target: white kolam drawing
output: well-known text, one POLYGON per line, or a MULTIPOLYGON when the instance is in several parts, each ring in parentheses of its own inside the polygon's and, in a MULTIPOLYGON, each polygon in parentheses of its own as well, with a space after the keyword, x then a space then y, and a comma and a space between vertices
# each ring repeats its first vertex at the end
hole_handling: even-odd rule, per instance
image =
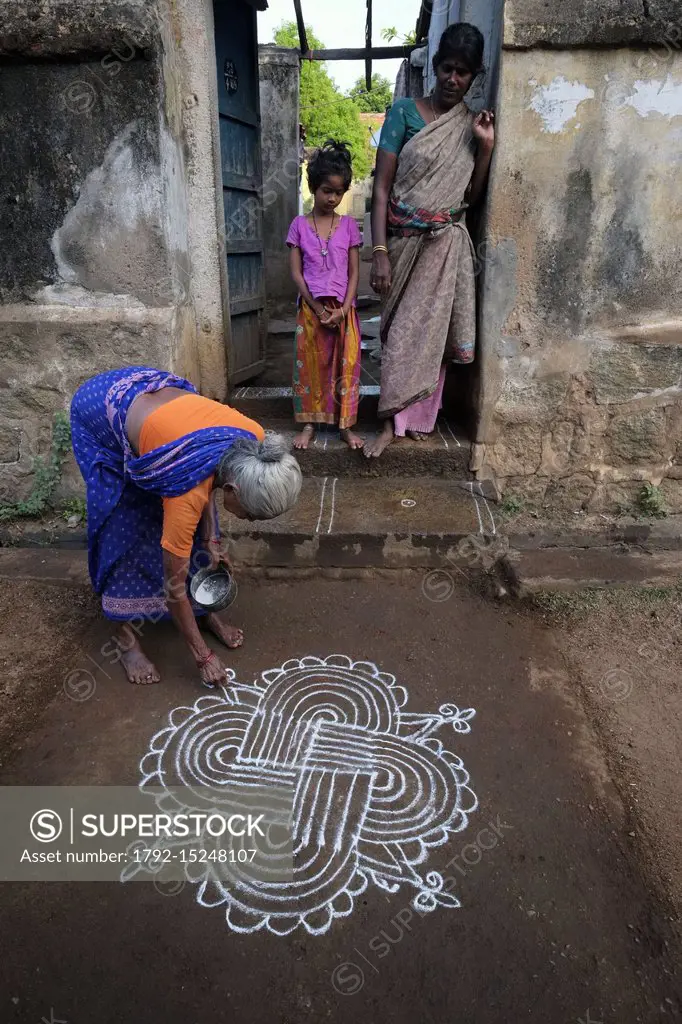
POLYGON ((186 876, 197 885, 197 902, 208 907, 224 907, 228 927, 242 934, 264 929, 281 936, 300 928, 315 936, 327 932, 335 918, 351 915, 356 898, 372 884, 391 894, 406 886, 414 890, 411 905, 422 913, 461 906, 456 896, 445 890, 442 876, 428 867, 429 850, 447 843, 452 834, 464 830, 478 803, 462 761, 434 733, 447 726, 457 734, 469 733, 475 710, 445 703, 433 715, 407 712, 408 694, 395 677, 368 661, 355 662, 341 654, 324 659, 308 656, 264 672, 254 685, 240 685, 230 669, 223 691, 171 712, 168 726, 155 735, 141 763, 142 789, 159 790, 175 787, 262 786, 294 784, 293 836, 294 868, 292 884, 237 876, 228 883, 217 881, 205 867, 186 876))

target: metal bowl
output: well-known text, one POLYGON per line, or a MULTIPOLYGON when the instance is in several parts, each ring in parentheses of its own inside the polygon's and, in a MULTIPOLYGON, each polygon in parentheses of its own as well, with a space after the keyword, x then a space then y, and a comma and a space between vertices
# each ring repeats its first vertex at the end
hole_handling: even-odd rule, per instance
POLYGON ((216 612, 224 610, 233 604, 237 596, 237 584, 229 570, 225 566, 221 565, 214 569, 208 568, 199 570, 194 576, 190 584, 190 593, 193 600, 199 607, 211 612, 216 612))

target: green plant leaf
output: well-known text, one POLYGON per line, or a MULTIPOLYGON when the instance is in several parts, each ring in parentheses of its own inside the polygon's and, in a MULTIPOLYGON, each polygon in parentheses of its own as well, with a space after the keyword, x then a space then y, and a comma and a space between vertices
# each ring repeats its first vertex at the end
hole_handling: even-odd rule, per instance
MULTIPOLYGON (((351 150, 354 177, 359 180, 366 178, 371 171, 373 160, 370 148, 370 134, 359 118, 360 110, 351 98, 342 94, 330 76, 324 62, 304 60, 301 66, 300 93, 300 119, 306 130, 307 146, 318 147, 330 139, 346 142, 351 150)), ((299 48, 299 43, 296 22, 286 22, 274 33, 274 40, 278 45, 299 48)), ((309 46, 313 49, 324 49, 323 44, 306 25, 309 46)))
POLYGON ((41 457, 35 458, 33 486, 29 497, 23 501, 0 506, 0 522, 5 522, 20 518, 34 518, 40 515, 50 506, 52 497, 60 481, 64 462, 71 448, 71 433, 68 415, 63 410, 54 414, 53 423, 51 449, 47 462, 41 457))

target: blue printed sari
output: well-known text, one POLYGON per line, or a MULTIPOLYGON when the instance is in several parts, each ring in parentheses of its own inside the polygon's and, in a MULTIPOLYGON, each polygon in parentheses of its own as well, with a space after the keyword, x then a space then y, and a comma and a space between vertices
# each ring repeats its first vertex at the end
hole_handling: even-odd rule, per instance
MULTIPOLYGON (((165 594, 162 547, 163 515, 162 498, 182 495, 212 475, 225 451, 240 437, 253 438, 251 433, 236 428, 218 427, 199 430, 139 457, 132 450, 125 428, 128 411, 136 397, 170 387, 197 393, 192 383, 171 373, 144 367, 129 367, 95 376, 80 387, 70 406, 73 450, 87 487, 89 568, 93 586, 102 599, 103 611, 108 618, 121 621, 141 618, 156 621, 169 617, 165 594)), ((209 560, 196 533, 187 582, 209 560)))

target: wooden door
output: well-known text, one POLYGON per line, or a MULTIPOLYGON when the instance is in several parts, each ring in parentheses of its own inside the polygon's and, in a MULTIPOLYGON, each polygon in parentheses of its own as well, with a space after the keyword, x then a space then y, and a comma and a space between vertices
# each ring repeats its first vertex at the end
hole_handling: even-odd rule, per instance
POLYGON ((222 177, 225 224, 224 254, 229 288, 231 328, 231 341, 227 355, 231 385, 247 380, 262 371, 265 365, 265 346, 266 330, 262 203, 262 175, 260 137, 260 117, 256 5, 244 0, 214 0, 215 35, 217 64, 222 177))

